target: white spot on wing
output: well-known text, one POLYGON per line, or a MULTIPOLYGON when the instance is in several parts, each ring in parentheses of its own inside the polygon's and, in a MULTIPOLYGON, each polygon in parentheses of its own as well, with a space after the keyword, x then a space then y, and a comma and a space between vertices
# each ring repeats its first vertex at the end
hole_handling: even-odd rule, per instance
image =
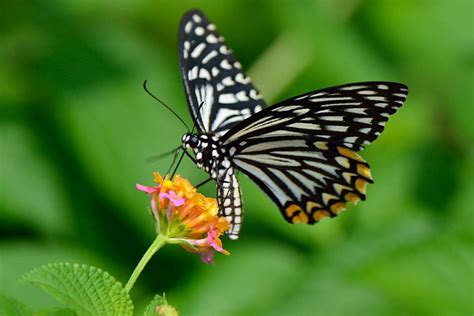
POLYGON ((267 165, 277 166, 284 167, 298 167, 302 165, 297 161, 298 160, 287 158, 279 157, 268 154, 253 154, 249 155, 243 154, 239 154, 237 159, 244 159, 267 165))
POLYGON ((235 77, 235 81, 243 84, 247 84, 251 81, 249 77, 243 77, 245 76, 241 73, 237 73, 235 77))
POLYGON ((358 117, 353 119, 355 120, 353 121, 367 124, 371 124, 372 122, 372 118, 368 117, 360 118, 358 117))
POLYGON ((188 80, 191 81, 197 78, 198 74, 198 68, 199 67, 195 66, 190 70, 188 72, 188 80))
POLYGON ((199 77, 205 79, 207 79, 209 81, 211 80, 211 76, 209 72, 204 68, 201 68, 199 72, 199 77))
POLYGON ((217 56, 218 54, 216 50, 213 50, 203 58, 202 63, 205 64, 211 59, 217 56))
POLYGON ((211 44, 214 44, 218 42, 218 38, 213 34, 209 34, 206 38, 207 42, 211 44))
POLYGON ((346 87, 339 88, 342 90, 347 91, 356 90, 368 88, 365 86, 348 86, 346 87))
POLYGON ((344 118, 343 116, 338 115, 336 116, 322 116, 318 118, 322 120, 331 121, 342 122, 344 118))
POLYGON ((245 91, 241 91, 237 93, 236 96, 237 99, 242 102, 246 101, 250 100, 249 99, 246 94, 245 91))
POLYGON ((195 29, 195 34, 199 36, 202 36, 205 32, 204 28, 200 26, 195 29))
POLYGON ((386 101, 386 98, 382 96, 366 96, 365 99, 373 101, 386 101))
POLYGON ((236 103, 237 101, 234 94, 230 94, 231 93, 227 94, 223 94, 219 95, 219 100, 218 98, 219 103, 223 104, 227 104, 236 103))
POLYGON ((325 125, 326 130, 330 131, 341 132, 346 132, 348 128, 347 126, 330 125, 326 126, 325 125))
POLYGON ((188 21, 185 26, 184 29, 185 33, 189 33, 191 30, 192 26, 192 22, 190 21, 188 21))
POLYGON ((363 90, 356 92, 361 95, 373 95, 377 93, 378 92, 376 92, 372 90, 363 90))
POLYGON ((327 97, 323 98, 314 98, 308 99, 312 102, 329 102, 340 101, 349 100, 353 100, 353 98, 349 97, 327 97))
POLYGON ((255 99, 253 100, 257 100, 261 98, 260 96, 255 89, 251 89, 249 94, 250 98, 255 99))
POLYGON ((355 143, 357 139, 357 137, 355 136, 348 136, 350 137, 345 137, 344 140, 344 142, 351 143, 355 143))
POLYGON ((230 53, 230 49, 227 46, 223 45, 219 48, 220 53, 224 54, 228 54, 230 53))
POLYGON ((353 113, 358 114, 364 114, 364 115, 366 114, 365 111, 367 109, 363 108, 347 108, 349 109, 345 109, 345 112, 353 113))
POLYGON ((201 43, 195 47, 191 53, 191 57, 196 58, 200 55, 203 50, 205 49, 206 45, 205 43, 201 43))
POLYGON ((287 126, 293 128, 310 130, 314 131, 319 130, 321 129, 319 124, 304 123, 300 122, 296 122, 289 125, 287 126))
POLYGON ((235 84, 235 83, 230 76, 228 76, 222 80, 222 83, 226 86, 231 86, 235 84))
POLYGON ((229 60, 225 59, 223 60, 222 60, 220 64, 221 68, 226 69, 231 69, 232 67, 228 61, 229 60))

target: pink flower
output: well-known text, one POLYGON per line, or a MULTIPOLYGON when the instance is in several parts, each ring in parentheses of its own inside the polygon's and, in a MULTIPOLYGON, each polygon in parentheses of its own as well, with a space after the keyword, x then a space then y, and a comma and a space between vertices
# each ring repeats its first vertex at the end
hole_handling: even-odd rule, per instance
POLYGON ((170 190, 169 189, 168 193, 164 192, 159 193, 159 197, 164 198, 168 198, 173 204, 176 207, 183 205, 185 203, 185 199, 181 197, 178 196, 174 191, 170 190))
POLYGON ((205 197, 201 194, 185 179, 177 175, 172 180, 167 176, 164 178, 156 172, 154 177, 157 184, 154 188, 138 184, 136 186, 137 189, 149 195, 151 199, 151 206, 156 223, 156 229, 158 234, 166 235, 168 243, 178 244, 187 250, 201 255, 201 260, 206 263, 211 263, 213 259, 215 251, 228 255, 230 253, 222 247, 222 242, 220 238, 229 228, 229 224, 224 217, 219 217, 217 202, 215 199, 205 197))

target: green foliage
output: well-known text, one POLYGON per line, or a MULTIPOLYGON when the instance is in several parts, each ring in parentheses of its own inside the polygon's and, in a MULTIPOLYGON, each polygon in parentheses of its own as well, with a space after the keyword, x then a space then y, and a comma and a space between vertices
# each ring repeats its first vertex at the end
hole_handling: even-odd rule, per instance
POLYGON ((28 306, 21 303, 9 297, 2 295, 0 295, 0 315, 7 315, 5 316, 11 315, 24 316, 31 315, 32 311, 28 306))
POLYGON ((58 263, 56 264, 50 264, 37 268, 23 276, 23 280, 27 281, 36 285, 41 288, 56 299, 75 311, 80 315, 133 315, 133 305, 128 294, 124 289, 121 284, 106 272, 94 267, 83 265, 64 263, 58 263))
POLYGON ((72 310, 63 308, 45 309, 34 311, 28 306, 13 299, 4 295, 0 295, 0 315, 5 316, 28 316, 32 315, 39 316, 71 316, 78 315, 72 310))

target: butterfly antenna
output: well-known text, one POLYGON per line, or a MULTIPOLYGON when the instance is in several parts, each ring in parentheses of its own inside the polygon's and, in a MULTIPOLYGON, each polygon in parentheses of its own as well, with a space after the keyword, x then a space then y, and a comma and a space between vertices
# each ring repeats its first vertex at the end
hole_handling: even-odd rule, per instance
POLYGON ((160 160, 165 157, 176 152, 177 151, 182 147, 180 146, 178 146, 178 147, 166 152, 156 155, 148 157, 146 160, 149 163, 160 160))
POLYGON ((146 92, 153 98, 161 104, 178 118, 186 128, 188 132, 190 131, 189 127, 181 117, 172 109, 161 100, 149 91, 148 87, 147 86, 147 80, 145 80, 143 84, 143 87, 146 92))

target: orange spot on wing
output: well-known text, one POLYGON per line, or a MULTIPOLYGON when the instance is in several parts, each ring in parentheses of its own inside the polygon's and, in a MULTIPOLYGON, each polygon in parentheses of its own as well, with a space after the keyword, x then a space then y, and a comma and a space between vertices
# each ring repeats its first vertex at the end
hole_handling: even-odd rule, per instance
POLYGON ((372 179, 371 172, 369 168, 365 165, 361 164, 357 164, 357 170, 358 174, 362 175, 363 176, 368 179, 372 179))
POLYGON ((344 156, 360 162, 364 162, 363 158, 355 152, 347 148, 343 147, 337 147, 337 151, 338 150, 340 154, 344 156))
POLYGON ((292 223, 296 224, 297 223, 308 223, 308 217, 306 213, 302 212, 292 218, 292 223))
POLYGON ((367 181, 361 178, 358 178, 355 182, 355 186, 358 191, 363 194, 365 194, 366 190, 366 187, 368 183, 367 181))
POLYGON ((299 205, 295 204, 290 204, 285 210, 287 216, 291 219, 292 223, 296 224, 301 222, 306 223, 308 222, 308 217, 306 214, 299 205))
POLYGON ((346 204, 342 202, 337 202, 339 203, 332 204, 330 208, 332 212, 336 213, 336 214, 346 209, 346 204))
POLYGON ((322 219, 330 216, 330 213, 325 210, 317 210, 313 215, 314 220, 316 221, 320 221, 322 219))
POLYGON ((352 203, 357 204, 357 203, 360 199, 360 198, 357 194, 353 193, 347 193, 344 197, 347 201, 351 201, 352 203))
POLYGON ((312 209, 316 207, 317 208, 321 208, 321 205, 312 201, 308 201, 306 205, 306 209, 307 213, 311 213, 312 209))
POLYGON ((286 213, 288 217, 292 217, 293 216, 295 212, 302 211, 300 206, 299 206, 296 204, 290 204, 285 210, 286 213))

